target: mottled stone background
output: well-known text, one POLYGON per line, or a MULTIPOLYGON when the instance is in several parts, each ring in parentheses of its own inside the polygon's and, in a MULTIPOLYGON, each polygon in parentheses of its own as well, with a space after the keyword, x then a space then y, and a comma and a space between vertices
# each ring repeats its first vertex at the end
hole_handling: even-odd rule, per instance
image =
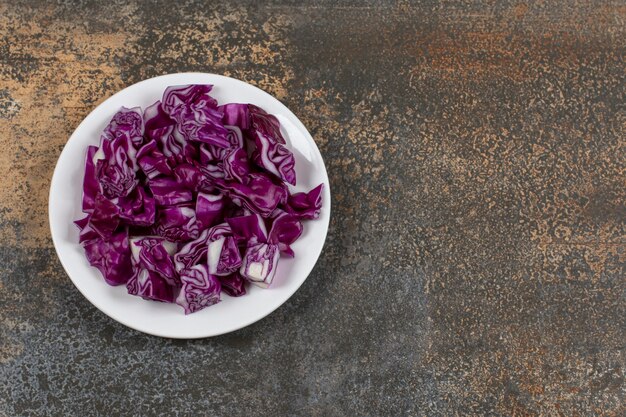
POLYGON ((626 118, 626 4, 622 1, 543 1, 535 3, 503 1, 356 1, 188 2, 181 5, 143 1, 0 1, 0 416, 167 415, 237 416, 522 415, 567 416, 624 415, 626 398, 625 157, 626 118), (216 72, 243 79, 275 95, 293 110, 310 130, 327 161, 335 206, 327 245, 312 275, 290 301, 264 320, 232 334, 200 341, 165 340, 130 331, 99 312, 74 288, 57 259, 48 232, 47 195, 53 167, 68 136, 93 108, 119 89, 151 76, 182 71, 216 72))

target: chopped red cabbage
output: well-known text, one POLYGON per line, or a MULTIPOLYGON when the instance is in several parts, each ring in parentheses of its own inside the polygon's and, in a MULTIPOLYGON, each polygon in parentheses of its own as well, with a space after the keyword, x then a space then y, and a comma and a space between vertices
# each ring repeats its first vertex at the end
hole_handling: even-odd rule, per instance
POLYGON ((89 219, 89 226, 104 239, 108 239, 116 230, 120 222, 119 213, 119 209, 116 205, 101 194, 98 194, 95 199, 94 207, 89 219))
POLYGON ((170 207, 159 208, 155 228, 158 235, 173 241, 187 241, 198 237, 199 231, 194 208, 183 206, 170 206, 170 207))
POLYGON ((143 142, 144 127, 142 116, 137 109, 128 109, 122 108, 113 118, 102 134, 100 148, 93 156, 97 179, 104 196, 111 199, 128 195, 138 184, 136 173, 138 169, 136 158, 137 149, 143 142))
POLYGON ((98 147, 94 146, 89 146, 87 152, 85 163, 85 173, 83 185, 82 211, 85 213, 92 213, 94 208, 96 196, 101 193, 100 186, 97 177, 96 167, 94 161, 94 156, 98 150, 98 147))
POLYGON ((216 224, 222 222, 224 209, 227 203, 225 196, 222 194, 206 194, 201 192, 197 194, 196 203, 196 222, 197 220, 199 230, 203 230, 216 224))
POLYGON ((122 107, 120 111, 116 113, 108 125, 104 130, 102 136, 108 140, 113 141, 121 137, 130 142, 135 147, 140 147, 144 140, 144 121, 141 109, 137 107, 130 109, 122 107))
POLYGON ((128 292, 146 299, 180 304, 188 315, 220 301, 220 292, 236 297, 246 294, 247 282, 267 289, 273 281, 280 255, 294 256, 291 246, 303 233, 302 220, 318 218, 322 207, 323 183, 307 193, 291 194, 288 185, 296 183, 294 156, 288 148, 277 118, 252 104, 231 103, 220 106, 210 95, 212 84, 167 87, 161 100, 146 108, 119 109, 102 133, 99 147, 91 146, 87 149, 83 187, 82 209, 87 216, 75 222, 80 229, 79 240, 91 265, 99 269, 107 283, 114 285, 126 284, 128 292))
POLYGON ((223 115, 216 102, 208 93, 212 90, 212 85, 190 85, 179 87, 168 87, 163 95, 162 108, 167 114, 178 123, 179 130, 185 139, 192 141, 207 143, 220 147, 229 147, 228 132, 221 121, 223 115))
POLYGON ((221 284, 222 291, 223 291, 230 296, 234 297, 238 297, 246 294, 246 289, 245 285, 246 281, 241 275, 238 270, 232 274, 224 276, 219 276, 217 277, 221 284))
POLYGON ((256 149, 252 156, 254 163, 263 168, 290 184, 296 185, 295 162, 293 154, 283 144, 260 132, 257 132, 255 137, 256 149))
POLYGON ((179 290, 178 288, 170 285, 157 273, 134 265, 132 275, 126 285, 128 293, 130 294, 139 296, 145 299, 170 303, 174 302, 179 290))
POLYGON ((108 284, 114 286, 124 284, 127 282, 133 273, 131 262, 131 253, 129 247, 129 240, 126 228, 112 235, 106 241, 94 233, 89 234, 88 225, 80 231, 85 233, 81 233, 81 243, 85 251, 86 256, 90 264, 99 269, 108 284))
POLYGON ((168 160, 162 152, 158 149, 156 140, 152 140, 146 144, 137 152, 137 160, 140 167, 144 174, 150 179, 162 174, 163 175, 172 175, 172 170, 168 163, 168 160))
POLYGON ((286 211, 301 219, 318 219, 321 210, 322 202, 323 184, 320 184, 309 192, 307 193, 297 193, 289 196, 287 204, 285 208, 286 211))
POLYGON ((274 211, 285 195, 285 188, 275 184, 267 174, 259 173, 249 173, 244 184, 234 181, 228 181, 216 180, 215 185, 230 197, 232 202, 239 206, 242 206, 251 211, 260 214, 264 217, 268 217, 274 211))
POLYGON ((119 216, 126 224, 137 226, 150 226, 154 224, 156 212, 156 206, 154 198, 149 195, 143 187, 137 187, 129 196, 119 198, 117 204, 119 211, 119 216))
POLYGON ((246 216, 232 217, 228 218, 227 221, 233 231, 233 235, 245 242, 248 242, 254 244, 261 242, 266 243, 268 239, 268 236, 263 218, 257 214, 244 215, 246 216))
POLYGON ((148 181, 148 185, 153 195, 156 202, 159 206, 168 206, 191 201, 194 198, 191 190, 187 189, 180 183, 173 178, 167 177, 158 177, 148 181))
POLYGON ((176 245, 162 238, 148 237, 136 238, 131 239, 131 251, 134 260, 138 266, 158 274, 171 286, 177 286, 179 282, 178 274, 174 265, 172 257, 176 249, 176 245))
POLYGON ((196 239, 189 241, 179 249, 174 258, 176 269, 180 271, 202 262, 206 260, 208 249, 208 245, 213 241, 225 236, 228 236, 232 234, 231 228, 228 224, 224 223, 203 231, 196 239))
POLYGON ((303 226, 296 216, 285 212, 277 210, 279 213, 273 220, 272 227, 269 234, 269 242, 278 245, 281 251, 287 255, 293 258, 293 252, 290 246, 293 243, 300 237, 303 231, 303 226))
POLYGON ((181 273, 182 287, 176 300, 176 303, 183 307, 186 314, 190 314, 217 303, 220 301, 221 283, 215 276, 209 274, 208 270, 206 265, 200 264, 184 270, 181 273))
POLYGON ((280 254, 280 251, 277 245, 262 243, 247 247, 240 270, 241 275, 249 280, 253 284, 263 288, 266 288, 270 286, 276 272, 276 268, 280 254))

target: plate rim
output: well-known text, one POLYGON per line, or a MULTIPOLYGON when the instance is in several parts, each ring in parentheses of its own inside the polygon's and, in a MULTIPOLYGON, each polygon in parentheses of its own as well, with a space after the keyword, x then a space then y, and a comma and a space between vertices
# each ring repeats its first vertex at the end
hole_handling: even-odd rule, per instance
MULTIPOLYGON (((136 83, 128 85, 105 99, 93 108, 81 121, 73 131, 65 143, 57 159, 50 183, 50 187, 48 195, 48 218, 51 236, 56 255, 64 270, 74 286, 91 304, 108 317, 122 325, 142 333, 164 338, 187 340, 200 339, 217 336, 237 331, 265 318, 287 302, 306 281, 317 264, 325 246, 329 228, 332 210, 330 184, 327 168, 321 152, 311 134, 298 117, 283 103, 277 98, 260 88, 242 80, 220 74, 201 72, 181 72, 165 74, 141 80, 136 83), (145 83, 176 77, 196 77, 199 76, 207 76, 236 83, 258 91, 262 95, 276 102, 282 111, 299 130, 306 133, 304 137, 314 145, 320 158, 324 188, 324 209, 328 212, 318 253, 314 255, 315 260, 311 265, 301 282, 290 291, 284 300, 263 314, 230 328, 212 332, 208 331, 201 334, 187 335, 174 335, 159 331, 142 329, 131 320, 126 320, 113 314, 94 301, 85 290, 78 284, 76 279, 69 273, 69 269, 60 252, 59 232, 55 232, 55 223, 52 218, 54 209, 52 207, 54 190, 59 188, 60 165, 59 163, 66 152, 69 144, 94 112, 129 89, 138 87, 145 83)), ((217 80, 213 84, 217 84, 217 80)))

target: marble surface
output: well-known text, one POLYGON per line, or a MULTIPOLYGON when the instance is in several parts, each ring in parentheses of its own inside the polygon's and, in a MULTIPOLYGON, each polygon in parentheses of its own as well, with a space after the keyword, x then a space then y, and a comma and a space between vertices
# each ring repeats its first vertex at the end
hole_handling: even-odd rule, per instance
POLYGON ((514 2, 356 1, 188 2, 183 3, 7 0, 0 2, 0 416, 85 415, 337 416, 464 415, 623 416, 626 399, 625 358, 626 309, 625 250, 626 6, 620 1, 514 2), (72 285, 57 259, 49 235, 46 206, 50 177, 59 153, 74 128, 96 105, 123 87, 152 76, 181 71, 216 72, 249 81, 276 96, 295 112, 310 130, 327 162, 333 194, 333 216, 325 250, 307 282, 284 306, 260 322, 229 335, 197 341, 168 340, 144 335, 119 325, 91 306, 72 285))

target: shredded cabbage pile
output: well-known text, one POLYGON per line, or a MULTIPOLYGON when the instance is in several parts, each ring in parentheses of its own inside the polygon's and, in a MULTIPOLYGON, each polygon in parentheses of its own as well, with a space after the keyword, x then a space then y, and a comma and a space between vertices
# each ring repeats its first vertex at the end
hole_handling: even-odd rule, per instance
POLYGON ((79 240, 91 265, 99 269, 108 285, 126 285, 129 293, 146 299, 179 304, 189 314, 219 302, 222 292, 234 297, 245 295, 247 283, 266 288, 271 285, 280 256, 295 256, 291 246, 302 234, 302 220, 319 218, 322 202, 323 183, 306 193, 290 193, 288 184, 295 185, 294 155, 287 147, 276 118, 255 105, 234 103, 220 105, 209 94, 213 85, 168 86, 161 99, 144 110, 121 108, 101 134, 100 147, 90 146, 87 150, 83 188, 82 210, 87 216, 75 222, 80 229, 79 240))

